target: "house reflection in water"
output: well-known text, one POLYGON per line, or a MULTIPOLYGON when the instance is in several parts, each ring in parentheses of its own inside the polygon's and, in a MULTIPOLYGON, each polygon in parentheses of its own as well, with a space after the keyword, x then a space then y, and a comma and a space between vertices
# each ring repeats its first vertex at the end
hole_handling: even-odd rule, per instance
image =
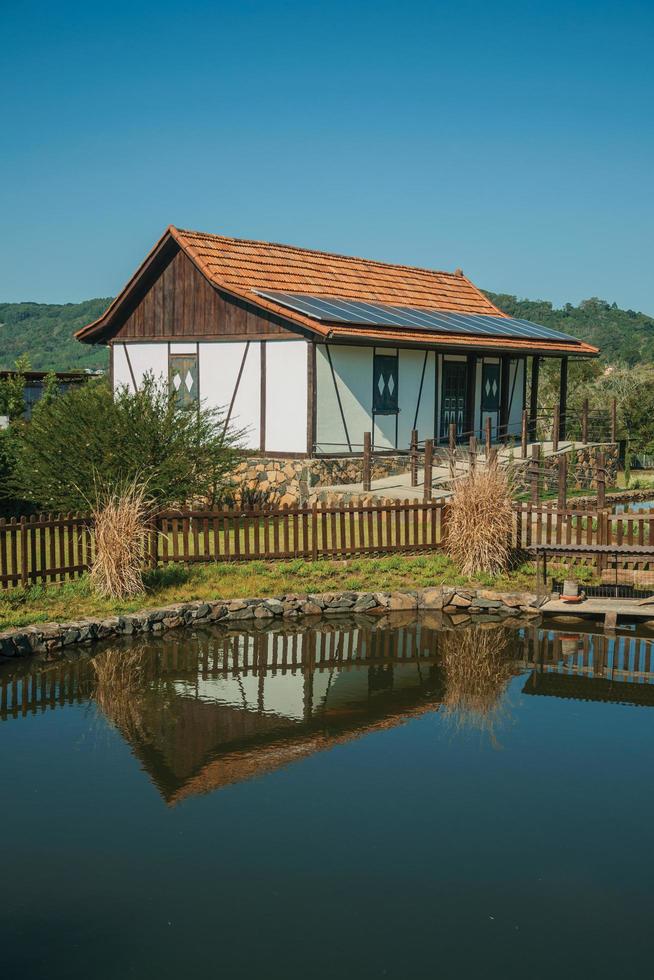
POLYGON ((532 627, 442 630, 436 617, 405 617, 382 621, 325 623, 312 627, 288 626, 240 632, 209 629, 189 635, 183 631, 150 641, 121 642, 94 655, 88 650, 75 660, 49 664, 12 664, 0 671, 0 719, 7 721, 76 702, 95 701, 102 714, 121 733, 168 805, 269 772, 312 754, 428 712, 473 707, 472 718, 479 718, 479 705, 490 712, 496 708, 512 677, 527 674, 522 693, 654 705, 653 643, 632 634, 616 636, 547 632, 532 627), (483 668, 479 650, 492 665, 486 686, 479 683, 483 668), (451 667, 469 656, 469 672, 451 667))

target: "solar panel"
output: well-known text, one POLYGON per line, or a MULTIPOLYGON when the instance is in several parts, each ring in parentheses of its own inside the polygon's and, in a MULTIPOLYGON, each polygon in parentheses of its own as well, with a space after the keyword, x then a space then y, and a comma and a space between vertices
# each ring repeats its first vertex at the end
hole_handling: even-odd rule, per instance
POLYGON ((370 326, 385 326, 429 332, 438 331, 478 336, 489 336, 528 339, 540 339, 575 342, 576 338, 562 332, 536 324, 524 319, 480 314, 471 314, 374 303, 331 297, 322 297, 278 291, 257 290, 258 295, 271 300, 314 319, 328 323, 370 326))

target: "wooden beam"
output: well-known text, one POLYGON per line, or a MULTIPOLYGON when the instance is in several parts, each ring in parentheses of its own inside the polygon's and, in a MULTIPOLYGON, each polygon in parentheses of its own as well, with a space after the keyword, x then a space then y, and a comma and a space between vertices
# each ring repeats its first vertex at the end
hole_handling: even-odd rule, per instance
POLYGON ((566 436, 567 393, 568 387, 568 357, 561 358, 560 375, 559 408, 559 440, 565 440, 566 436))
MULTIPOLYGON (((501 359, 500 400, 499 425, 497 434, 498 438, 506 437, 508 433, 510 394, 510 370, 511 360, 508 355, 503 355, 501 359)), ((517 373, 517 362, 516 364, 516 375, 517 373)))
POLYGON ((532 442, 536 437, 538 409, 538 396, 539 374, 540 358, 535 355, 532 359, 531 390, 530 395, 529 437, 532 442))
POLYGON ((317 438, 317 398, 316 375, 316 347, 314 342, 308 342, 307 347, 307 454, 310 455, 314 454, 317 438))
POLYGON ((467 358, 466 412, 466 415, 464 428, 467 435, 474 434, 474 418, 476 389, 477 361, 477 356, 474 354, 469 354, 467 358))
POLYGON ((265 453, 266 435, 266 342, 262 341, 260 345, 260 370, 261 374, 260 379, 260 452, 265 453))

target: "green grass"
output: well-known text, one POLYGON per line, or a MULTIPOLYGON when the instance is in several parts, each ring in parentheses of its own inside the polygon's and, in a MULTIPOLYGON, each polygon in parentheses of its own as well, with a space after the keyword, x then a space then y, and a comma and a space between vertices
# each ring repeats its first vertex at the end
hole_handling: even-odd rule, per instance
POLYGON ((335 561, 322 560, 314 562, 298 559, 282 562, 211 563, 187 567, 175 563, 149 572, 146 576, 146 594, 134 601, 119 603, 100 599, 92 593, 88 576, 59 585, 35 586, 25 590, 16 589, 0 593, 0 630, 49 621, 69 621, 84 617, 102 617, 175 602, 207 599, 270 596, 292 592, 297 593, 338 591, 389 591, 440 585, 479 585, 508 591, 534 589, 534 567, 529 563, 499 578, 482 576, 473 581, 462 576, 443 552, 416 556, 396 555, 376 558, 368 557, 335 561))

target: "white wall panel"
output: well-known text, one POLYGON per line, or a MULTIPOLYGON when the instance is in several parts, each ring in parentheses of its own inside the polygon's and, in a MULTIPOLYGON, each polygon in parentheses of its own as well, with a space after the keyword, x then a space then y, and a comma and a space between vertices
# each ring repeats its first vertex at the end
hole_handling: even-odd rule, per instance
POLYGON ((135 389, 132 379, 132 372, 137 386, 140 386, 146 373, 151 372, 156 379, 168 379, 168 348, 166 343, 141 344, 137 343, 126 344, 116 343, 114 347, 114 390, 126 385, 131 392, 135 389), (131 362, 131 373, 129 368, 131 362))
POLYGON ((303 341, 274 341, 266 344, 266 418, 265 447, 268 452, 307 452, 307 387, 308 365, 307 344, 303 341))
MULTIPOLYGON (((199 356, 200 398, 208 407, 228 409, 231 401, 243 359, 246 342, 224 343, 199 343, 199 356)), ((250 342, 232 413, 231 420, 236 427, 248 430, 243 442, 244 448, 259 449, 260 409, 260 376, 261 355, 259 342, 250 342)))
POLYGON ((426 363, 424 351, 409 349, 401 349, 399 353, 398 380, 399 392, 398 447, 404 449, 409 447, 419 396, 420 400, 416 426, 420 440, 434 437, 435 357, 434 352, 428 352, 426 363), (424 367, 424 377, 421 390, 421 379, 424 367))
MULTIPOLYGON (((364 432, 372 430, 372 378, 373 348, 330 345, 330 351, 344 415, 353 449, 360 452, 364 432)), ((347 442, 329 363, 324 345, 316 345, 317 433, 317 448, 319 452, 347 452, 347 442)))
POLYGON ((521 431, 523 404, 523 391, 525 360, 512 360, 510 366, 509 398, 511 398, 511 392, 513 392, 513 396, 510 404, 508 421, 509 425, 508 434, 519 440, 521 431))

